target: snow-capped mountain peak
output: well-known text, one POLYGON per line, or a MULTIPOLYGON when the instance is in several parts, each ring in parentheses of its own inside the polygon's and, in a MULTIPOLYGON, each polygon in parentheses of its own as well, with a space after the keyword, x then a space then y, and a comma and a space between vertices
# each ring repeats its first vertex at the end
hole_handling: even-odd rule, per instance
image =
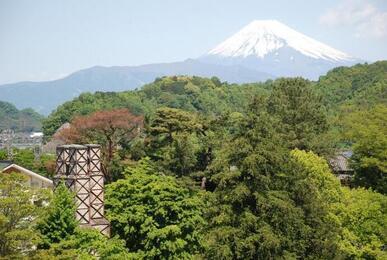
POLYGON ((223 42, 206 54, 224 57, 241 58, 252 56, 262 59, 268 54, 275 53, 282 48, 288 47, 308 57, 315 59, 320 59, 332 62, 342 62, 354 60, 353 58, 345 53, 344 53, 294 30, 281 22, 274 20, 255 20, 243 28, 238 32, 223 42))

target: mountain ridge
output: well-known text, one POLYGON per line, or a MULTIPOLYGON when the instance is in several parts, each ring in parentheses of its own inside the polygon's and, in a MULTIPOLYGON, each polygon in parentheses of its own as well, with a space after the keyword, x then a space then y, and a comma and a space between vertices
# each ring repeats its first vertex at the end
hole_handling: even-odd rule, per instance
POLYGON ((217 76, 220 80, 232 83, 248 83, 273 79, 277 77, 288 77, 299 76, 314 80, 334 67, 343 66, 349 66, 360 61, 298 32, 277 21, 271 20, 259 21, 255 20, 214 48, 206 54, 194 59, 189 59, 178 62, 148 64, 137 66, 113 66, 109 67, 97 66, 75 72, 61 79, 42 82, 31 82, 31 81, 0 85, 0 100, 14 103, 19 109, 30 107, 40 113, 47 115, 60 104, 75 97, 84 92, 109 91, 121 91, 134 89, 151 82, 157 77, 179 75, 208 77, 217 76))
POLYGON ((207 54, 214 55, 231 56, 236 57, 240 56, 245 57, 252 55, 262 58, 271 52, 279 49, 286 45, 304 54, 313 58, 318 58, 333 61, 349 61, 354 59, 354 58, 345 53, 335 49, 325 44, 311 38, 299 32, 276 20, 255 20, 208 52, 207 54))
POLYGON ((30 107, 40 113, 47 115, 60 104, 75 97, 84 92, 109 91, 117 91, 132 90, 152 81, 158 77, 176 75, 193 75, 205 77, 210 77, 215 76, 221 78, 221 80, 236 83, 263 81, 274 78, 275 76, 237 65, 230 66, 226 65, 202 63, 193 59, 189 59, 181 62, 149 64, 137 66, 114 66, 110 67, 96 66, 78 71, 71 74, 64 78, 51 81, 39 82, 22 82, 0 85, 0 100, 10 102, 14 104, 20 109, 30 107))
POLYGON ((316 80, 331 69, 338 66, 350 66, 362 61, 316 40, 297 31, 275 20, 255 20, 222 42, 205 54, 199 57, 199 61, 212 64, 237 65, 279 76, 291 77, 298 76, 304 77, 309 79, 316 80))

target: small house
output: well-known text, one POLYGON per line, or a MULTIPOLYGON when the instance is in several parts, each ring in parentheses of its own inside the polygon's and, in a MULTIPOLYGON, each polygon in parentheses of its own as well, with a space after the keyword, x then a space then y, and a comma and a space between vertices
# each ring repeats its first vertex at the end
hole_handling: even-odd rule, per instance
POLYGON ((350 186, 353 177, 354 171, 349 165, 349 161, 352 155, 352 151, 344 151, 339 153, 334 157, 329 160, 329 164, 331 168, 334 173, 339 179, 342 185, 350 186))
POLYGON ((27 184, 29 187, 36 188, 52 188, 53 186, 53 181, 47 178, 16 164, 10 164, 3 169, 1 170, 1 174, 12 173, 12 172, 19 173, 27 177, 27 184))

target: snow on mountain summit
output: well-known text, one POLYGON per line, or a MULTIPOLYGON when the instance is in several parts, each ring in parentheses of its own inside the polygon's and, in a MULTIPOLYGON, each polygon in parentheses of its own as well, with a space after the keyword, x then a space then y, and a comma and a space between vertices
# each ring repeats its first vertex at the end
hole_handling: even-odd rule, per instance
POLYGON ((267 54, 274 53, 278 50, 284 47, 289 47, 306 56, 316 59, 321 59, 333 62, 340 62, 353 60, 353 58, 345 53, 344 53, 294 30, 281 22, 274 20, 255 20, 243 28, 238 32, 223 42, 206 54, 224 57, 234 57, 232 58, 254 56, 258 58, 263 59, 267 54))

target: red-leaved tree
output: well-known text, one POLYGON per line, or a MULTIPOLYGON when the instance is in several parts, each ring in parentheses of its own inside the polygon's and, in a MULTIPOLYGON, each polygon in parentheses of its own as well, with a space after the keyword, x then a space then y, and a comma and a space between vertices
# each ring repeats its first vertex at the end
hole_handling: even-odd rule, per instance
POLYGON ((139 133, 143 123, 143 117, 134 115, 126 109, 115 109, 117 110, 102 111, 98 111, 86 116, 78 116, 73 119, 70 124, 70 127, 63 129, 56 134, 55 134, 54 138, 61 140, 66 143, 99 143, 102 147, 102 154, 105 173, 107 178, 110 179, 109 173, 106 167, 112 160, 118 147, 118 144, 122 142, 129 142, 139 133))

